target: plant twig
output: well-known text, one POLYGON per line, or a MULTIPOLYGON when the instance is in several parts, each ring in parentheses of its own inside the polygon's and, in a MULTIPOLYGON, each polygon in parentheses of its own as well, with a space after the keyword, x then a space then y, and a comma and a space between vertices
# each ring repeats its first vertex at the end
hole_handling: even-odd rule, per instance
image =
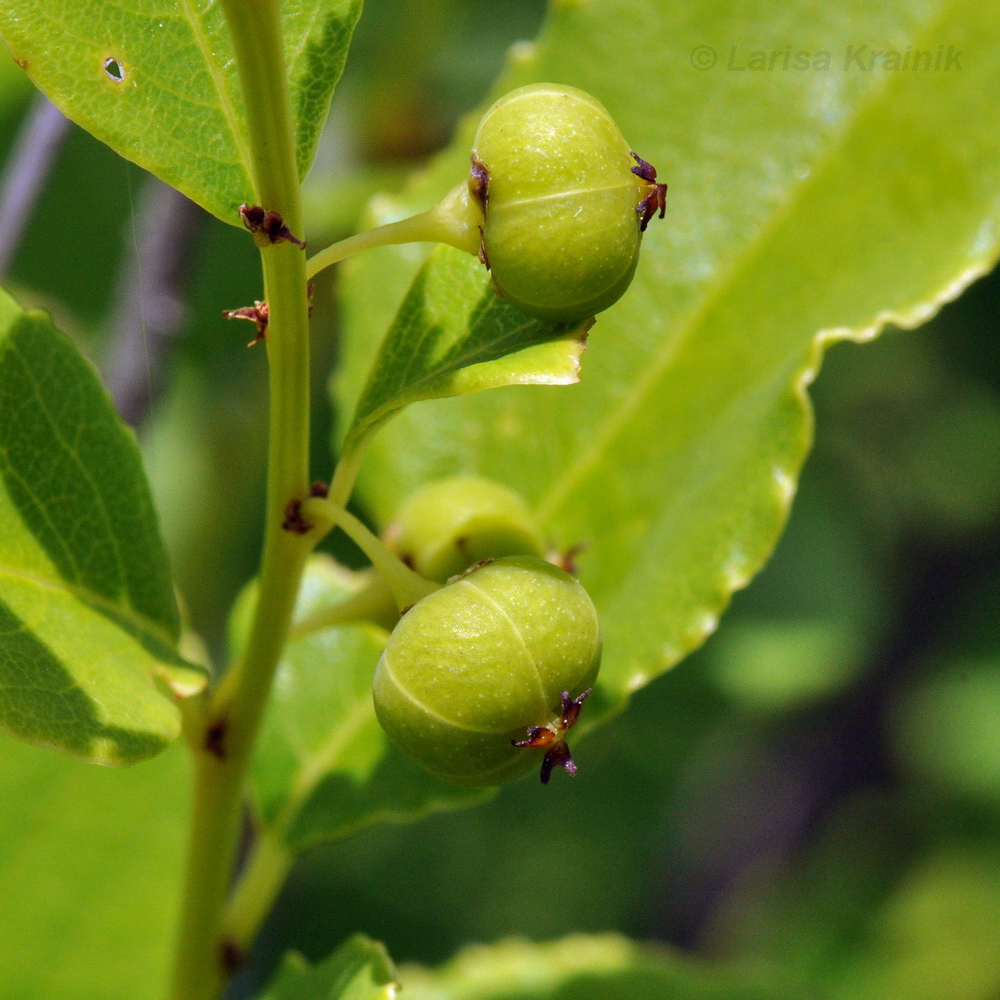
POLYGON ((204 212, 184 195, 155 178, 149 178, 143 186, 136 210, 136 233, 135 250, 121 276, 111 320, 112 341, 104 365, 105 383, 122 418, 135 427, 142 423, 162 385, 165 359, 171 343, 182 330, 186 317, 185 291, 191 268, 191 251, 205 218, 204 212))
POLYGON ((0 180, 0 217, 3 221, 3 233, 0 239, 0 279, 4 276, 19 246, 23 234, 70 123, 45 96, 38 92, 14 142, 12 153, 0 180))

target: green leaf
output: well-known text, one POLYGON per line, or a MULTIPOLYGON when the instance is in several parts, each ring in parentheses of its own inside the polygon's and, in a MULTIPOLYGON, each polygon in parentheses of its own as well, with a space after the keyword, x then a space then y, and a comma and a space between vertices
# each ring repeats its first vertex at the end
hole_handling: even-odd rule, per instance
POLYGON ((349 939, 322 962, 313 967, 297 953, 287 954, 274 980, 264 995, 262 1000, 396 1000, 396 971, 383 945, 359 934, 349 939))
MULTIPOLYGON (((1000 22, 974 0, 936 0, 875 7, 860 0, 837 0, 818 9, 810 1, 700 4, 679 20, 674 6, 641 0, 616 0, 604 4, 555 4, 538 45, 519 47, 496 94, 531 81, 554 80, 589 90, 609 108, 626 138, 670 186, 666 221, 650 223, 634 283, 621 301, 597 318, 579 386, 569 390, 518 388, 411 407, 374 440, 359 483, 363 497, 382 524, 423 481, 463 472, 489 476, 521 489, 558 545, 584 544, 580 573, 603 618, 606 642, 598 695, 589 706, 590 722, 624 704, 628 694, 671 666, 712 632, 733 590, 744 586, 767 558, 782 528, 811 439, 811 413, 805 391, 830 340, 873 338, 887 323, 915 327, 995 263, 1000 195, 1000 121, 981 96, 1000 86, 1000 22), (768 39, 792 40, 794 50, 831 53, 830 70, 751 72, 740 59, 768 39), (906 72, 844 68, 849 47, 868 43, 868 50, 929 51, 932 69, 906 72), (692 65, 695 46, 711 46, 719 58, 713 70, 692 65), (943 54, 960 52, 959 66, 932 68, 941 44, 943 54)), ((343 413, 359 395, 367 364, 418 265, 412 251, 386 248, 362 256, 347 269, 343 374, 335 392, 343 413)), ((474 124, 468 123, 450 149, 400 202, 379 201, 379 215, 427 209, 464 175, 474 124)))
POLYGON ((665 948, 639 945, 617 935, 575 936, 541 945, 515 939, 490 946, 475 946, 465 949, 441 969, 431 971, 405 966, 400 970, 402 993, 408 1000, 602 1000, 613 997, 658 1000, 773 1000, 794 997, 806 1000, 800 991, 780 987, 759 972, 718 969, 683 958, 665 948))
MULTIPOLYGON (((388 634, 378 626, 362 623, 307 627, 347 597, 357 593, 367 577, 344 570, 327 557, 318 555, 309 562, 296 612, 297 628, 282 660, 251 771, 260 821, 265 831, 293 851, 346 836, 376 822, 413 820, 436 810, 483 801, 490 793, 453 787, 433 778, 390 745, 375 717, 371 689, 373 674, 388 634)), ((244 633, 255 594, 249 588, 234 611, 236 634, 244 633)))
POLYGON ((20 70, 12 60, 5 58, 4 53, 0 52, 0 116, 5 117, 18 109, 31 89, 30 84, 20 70))
POLYGON ((158 689, 157 679, 183 697, 202 689, 205 672, 186 663, 176 651, 180 628, 168 567, 134 435, 119 420, 94 371, 44 312, 21 310, 9 296, 0 291, 0 726, 25 741, 59 748, 101 763, 128 764, 159 752, 180 733, 179 713, 171 698, 158 689))
POLYGON ((186 754, 179 745, 150 762, 124 772, 92 767, 84 762, 17 743, 0 735, 0 822, 0 896, 4 904, 0 996, 22 1000, 50 1000, 73 997, 107 1000, 161 1000, 172 945, 182 876, 189 785, 186 754))
POLYGON ((867 1000, 878 997, 891 997, 895 1000, 922 1000, 929 997, 948 996, 965 1000, 992 1000, 1000 989, 1000 971, 994 958, 1000 949, 1000 883, 995 851, 956 842, 918 858, 884 906, 866 922, 867 936, 857 946, 836 986, 836 1000, 867 1000))
POLYGON ((417 401, 458 396, 507 385, 566 385, 578 381, 580 361, 590 323, 556 324, 533 319, 500 299, 490 286, 479 260, 452 247, 437 247, 421 269, 382 344, 356 410, 345 448, 361 441, 402 408, 417 401))
MULTIPOLYGON (((0 37, 37 86, 68 116, 120 154, 155 174, 225 221, 239 226, 238 205, 254 201, 246 119, 235 56, 220 5, 210 0, 102 0, 82 5, 72 0, 56 0, 41 5, 31 0, 12 0, 0 7, 0 37)), ((308 171, 361 7, 361 0, 284 0, 282 5, 285 61, 289 82, 300 177, 308 171)))
POLYGON ((1000 661, 995 658, 981 661, 964 659, 949 663, 930 677, 921 679, 904 697, 896 712, 896 725, 900 761, 906 770, 953 795, 1000 803, 1000 661))

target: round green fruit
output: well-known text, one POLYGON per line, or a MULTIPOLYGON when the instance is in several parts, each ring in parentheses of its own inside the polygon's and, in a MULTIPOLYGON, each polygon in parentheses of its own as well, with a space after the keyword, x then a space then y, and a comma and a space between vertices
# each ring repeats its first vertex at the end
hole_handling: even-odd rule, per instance
POLYGON ((409 498, 388 530, 386 541, 397 555, 423 577, 442 583, 482 560, 517 554, 543 556, 543 541, 526 505, 518 494, 493 481, 477 477, 455 477, 427 484, 409 498))
POLYGON ((539 84, 519 88, 497 101, 485 114, 475 136, 469 185, 484 213, 482 255, 501 294, 526 313, 550 321, 569 322, 589 318, 614 303, 627 289, 636 268, 643 229, 656 208, 662 209, 665 186, 655 184, 655 170, 633 154, 607 110, 594 98, 579 89, 553 84, 539 84))
POLYGON ((374 703, 378 719, 393 743, 434 775, 460 785, 486 787, 504 784, 541 765, 561 764, 572 772, 572 764, 562 736, 575 720, 581 700, 562 697, 583 695, 593 684, 600 665, 601 637, 596 609, 583 587, 571 576, 541 559, 514 555, 480 565, 417 603, 399 620, 380 659, 374 679, 374 703))

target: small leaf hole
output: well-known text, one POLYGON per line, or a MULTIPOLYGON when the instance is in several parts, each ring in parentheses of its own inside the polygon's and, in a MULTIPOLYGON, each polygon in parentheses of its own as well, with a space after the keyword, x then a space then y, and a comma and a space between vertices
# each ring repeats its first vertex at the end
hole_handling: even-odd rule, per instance
POLYGON ((121 63, 113 57, 108 57, 104 63, 104 68, 107 75, 113 82, 118 83, 123 82, 125 78, 125 70, 121 63))

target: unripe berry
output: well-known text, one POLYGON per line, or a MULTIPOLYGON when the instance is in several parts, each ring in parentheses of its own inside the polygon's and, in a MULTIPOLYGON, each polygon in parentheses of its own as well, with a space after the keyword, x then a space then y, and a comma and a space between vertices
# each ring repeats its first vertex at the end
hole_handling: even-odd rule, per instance
POLYGON ((637 264, 642 230, 654 211, 662 209, 665 186, 655 184, 655 171, 633 154, 608 111, 593 97, 575 88, 550 83, 521 87, 497 101, 484 115, 475 137, 469 186, 484 212, 482 255, 500 292, 524 312, 543 319, 570 322, 590 317, 614 303, 628 287, 637 264))
POLYGON ((653 215, 664 216, 667 185, 658 182, 655 168, 631 151, 609 113, 595 98, 576 88, 548 83, 521 87, 498 100, 482 118, 475 136, 468 179, 449 191, 438 205, 418 215, 392 222, 341 241, 308 259, 308 277, 356 252, 371 247, 419 241, 439 242, 476 254, 491 271, 496 290, 525 313, 555 323, 578 323, 612 305, 627 289, 636 268, 642 234, 653 215))
POLYGON ((533 557, 513 555, 481 565, 418 602, 399 620, 379 661, 374 680, 374 700, 377 717, 393 743, 432 773, 456 784, 485 787, 507 783, 544 762, 543 781, 554 762, 574 770, 561 734, 574 723, 580 702, 563 698, 564 693, 579 696, 591 687, 599 669, 602 639, 596 611, 584 588, 564 571, 533 557), (550 748, 544 756, 537 747, 550 748))
POLYGON ((455 477, 427 484, 410 497, 387 532, 386 541, 397 555, 423 577, 442 583, 478 561, 510 555, 543 555, 543 541, 524 502, 518 494, 493 481, 477 477, 455 477))

